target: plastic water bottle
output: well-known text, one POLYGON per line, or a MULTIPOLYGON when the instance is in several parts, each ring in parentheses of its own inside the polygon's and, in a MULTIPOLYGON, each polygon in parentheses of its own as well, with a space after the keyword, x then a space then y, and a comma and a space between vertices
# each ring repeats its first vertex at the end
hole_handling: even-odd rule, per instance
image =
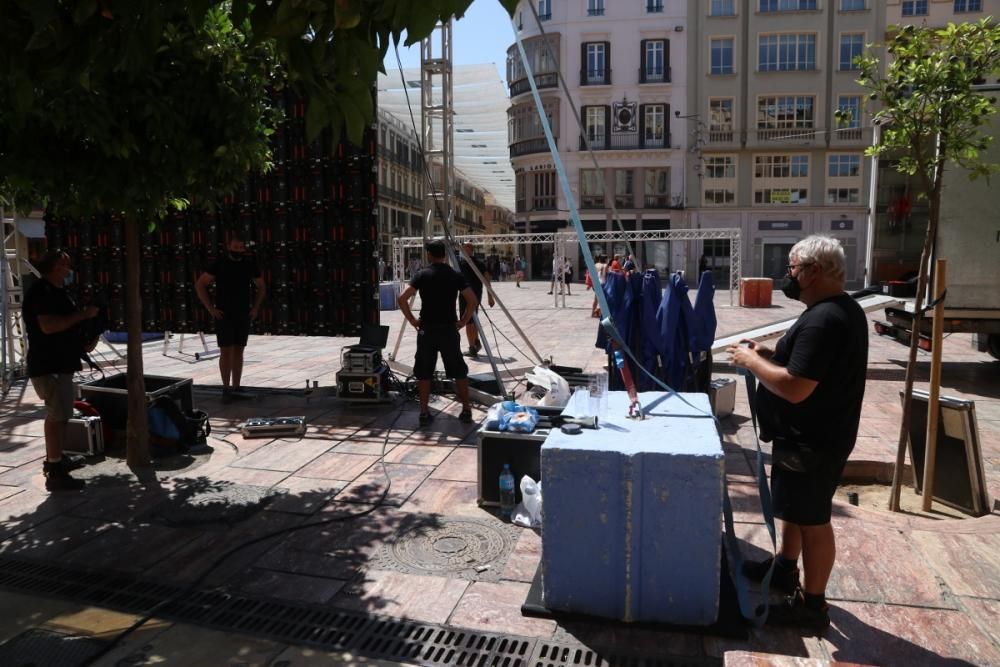
POLYGON ((502 473, 499 478, 500 501, 501 515, 505 518, 509 518, 513 511, 515 504, 515 480, 510 468, 509 464, 504 464, 502 473))

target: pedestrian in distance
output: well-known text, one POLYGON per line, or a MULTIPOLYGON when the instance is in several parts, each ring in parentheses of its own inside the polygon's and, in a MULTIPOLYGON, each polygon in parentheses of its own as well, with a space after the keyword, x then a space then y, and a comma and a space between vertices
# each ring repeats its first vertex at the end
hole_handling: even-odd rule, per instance
POLYGON ((552 261, 552 275, 549 293, 547 294, 552 295, 558 281, 559 287, 559 294, 563 294, 564 266, 563 258, 555 254, 552 261))
POLYGON ((251 324, 257 318, 266 295, 266 287, 257 263, 248 251, 245 239, 239 234, 233 234, 227 244, 226 252, 210 266, 198 279, 195 286, 198 298, 214 319, 218 345, 220 349, 219 366, 223 387, 223 396, 226 401, 240 391, 245 349, 247 345, 251 324), (207 288, 214 282, 216 287, 214 304, 207 288), (257 292, 251 301, 251 289, 257 292))
POLYGON ((36 266, 42 277, 27 290, 22 306, 22 315, 28 339, 27 368, 31 383, 39 397, 44 401, 46 412, 44 424, 45 458, 42 465, 46 489, 50 491, 81 490, 85 485, 84 481, 72 477, 71 472, 76 466, 64 453, 68 422, 72 416, 75 394, 73 379, 75 373, 81 370, 81 355, 94 349, 100 336, 85 336, 82 323, 96 317, 100 310, 92 305, 79 309, 64 287, 73 272, 70 257, 62 250, 51 250, 44 254, 36 266))
POLYGON ((417 331, 417 345, 413 373, 417 379, 420 410, 419 423, 421 427, 427 426, 434 419, 429 410, 431 382, 439 353, 444 364, 446 376, 454 380, 457 395, 463 407, 458 419, 466 423, 472 422, 468 380, 468 368, 462 355, 460 331, 469 323, 478 304, 476 296, 463 275, 449 266, 446 260, 446 248, 443 240, 436 239, 427 243, 426 248, 429 264, 414 276, 398 298, 398 304, 405 318, 417 331), (421 295, 420 317, 415 317, 410 306, 411 299, 416 292, 421 295), (456 316, 456 298, 460 293, 463 298, 463 310, 460 318, 456 316))
MULTIPOLYGON (((781 605, 771 607, 767 622, 778 625, 790 625, 818 635, 825 631, 830 621, 825 591, 837 554, 831 519, 832 499, 847 460, 855 445, 865 387, 868 353, 867 319, 861 307, 844 292, 846 265, 844 249, 835 238, 811 235, 792 247, 782 290, 787 297, 802 301, 807 308, 772 349, 749 341, 727 349, 733 365, 749 370, 761 383, 755 402, 761 439, 772 444, 771 491, 775 518, 781 519, 781 544, 770 586, 789 595, 781 605), (801 555, 803 580, 800 584, 798 562, 801 555)), ((772 558, 762 562, 745 562, 744 573, 753 580, 762 580, 772 565, 772 558)))
POLYGON ((566 259, 564 264, 563 271, 564 281, 567 295, 571 295, 572 269, 572 265, 569 259, 566 259))
POLYGON ((526 261, 520 257, 515 258, 516 276, 516 285, 519 289, 521 287, 521 283, 525 277, 526 265, 526 261))

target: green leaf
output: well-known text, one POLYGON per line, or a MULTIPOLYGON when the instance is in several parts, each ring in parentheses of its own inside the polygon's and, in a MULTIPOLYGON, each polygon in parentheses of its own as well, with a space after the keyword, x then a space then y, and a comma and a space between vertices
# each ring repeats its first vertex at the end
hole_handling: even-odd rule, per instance
POLYGON ((97 12, 98 5, 97 0, 77 0, 76 6, 73 15, 73 22, 78 25, 83 23, 97 12))

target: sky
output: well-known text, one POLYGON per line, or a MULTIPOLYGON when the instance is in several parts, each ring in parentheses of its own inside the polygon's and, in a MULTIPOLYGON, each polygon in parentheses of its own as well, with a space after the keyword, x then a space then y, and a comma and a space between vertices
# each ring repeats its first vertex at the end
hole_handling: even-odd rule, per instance
MULTIPOLYGON (((505 11, 497 0, 474 0, 463 18, 456 21, 453 28, 453 56, 455 65, 491 63, 496 65, 500 79, 506 84, 506 50, 515 40, 510 20, 505 11)), ((419 43, 407 49, 400 47, 399 52, 403 67, 420 67, 420 54, 419 43)), ((391 48, 385 62, 387 71, 397 68, 391 48)), ((435 37, 435 51, 440 38, 435 37)))

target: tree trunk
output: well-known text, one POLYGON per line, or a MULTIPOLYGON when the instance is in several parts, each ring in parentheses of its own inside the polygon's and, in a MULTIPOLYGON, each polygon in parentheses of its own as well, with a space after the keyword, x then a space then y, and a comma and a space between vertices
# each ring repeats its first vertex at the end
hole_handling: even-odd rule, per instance
POLYGON ((894 467, 889 509, 894 512, 900 511, 900 498, 902 469, 905 462, 906 446, 909 437, 911 417, 910 411, 916 367, 919 333, 923 318, 922 313, 927 286, 931 251, 938 227, 941 193, 941 174, 944 168, 944 164, 939 164, 930 198, 928 225, 922 250, 918 273, 918 280, 908 360, 905 376, 902 409, 896 463, 894 467))
POLYGON ((142 308, 140 284, 140 265, 141 251, 138 226, 140 221, 126 218, 125 224, 127 277, 126 288, 127 328, 127 395, 128 414, 126 431, 127 441, 127 462, 130 468, 145 467, 150 465, 149 435, 142 352, 142 308))

